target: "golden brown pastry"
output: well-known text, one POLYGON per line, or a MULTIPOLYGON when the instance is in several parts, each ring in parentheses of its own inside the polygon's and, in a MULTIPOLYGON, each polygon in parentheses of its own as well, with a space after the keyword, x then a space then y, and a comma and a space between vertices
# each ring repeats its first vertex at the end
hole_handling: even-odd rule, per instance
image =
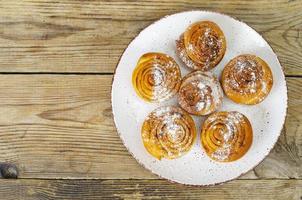
POLYGON ((200 21, 195 23, 188 27, 184 33, 180 36, 179 40, 176 41, 177 53, 183 62, 190 68, 197 70, 207 71, 213 68, 220 62, 224 55, 226 50, 226 40, 224 34, 217 24, 213 22, 209 21, 200 21))
POLYGON ((242 114, 238 112, 216 112, 208 117, 205 121, 202 127, 201 138, 201 142, 208 156, 213 159, 217 161, 223 162, 227 162, 234 161, 240 158, 247 152, 250 147, 252 143, 253 138, 253 134, 252 127, 247 117, 242 114))
POLYGON ((147 53, 142 55, 138 61, 136 68, 133 72, 132 79, 132 83, 135 90, 138 95, 143 99, 149 102, 159 102, 164 101, 174 96, 178 91, 180 85, 181 77, 181 73, 178 65, 173 58, 165 54, 161 53, 147 53))
POLYGON ((151 112, 145 120, 143 124, 141 133, 144 146, 150 154, 159 160, 163 158, 172 159, 179 157, 183 155, 189 151, 194 143, 196 138, 196 130, 194 122, 191 116, 178 107, 172 106, 166 107, 160 107, 151 112))
POLYGON ((194 71, 183 78, 180 88, 178 98, 179 105, 185 110, 191 114, 198 115, 205 115, 209 114, 213 112, 219 108, 222 102, 223 94, 220 84, 217 78, 209 72, 194 71))
POLYGON ((225 67, 222 73, 222 83, 223 89, 226 95, 232 100, 237 103, 254 105, 259 103, 265 99, 269 93, 272 87, 273 83, 273 78, 271 70, 267 63, 260 58, 254 55, 244 54, 246 55, 240 55, 232 59, 225 67))

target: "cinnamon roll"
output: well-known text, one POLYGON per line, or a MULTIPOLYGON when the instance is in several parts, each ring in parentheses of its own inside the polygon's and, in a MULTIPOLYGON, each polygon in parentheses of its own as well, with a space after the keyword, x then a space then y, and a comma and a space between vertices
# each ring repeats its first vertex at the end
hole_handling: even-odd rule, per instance
POLYGON ((132 79, 132 83, 135 90, 138 96, 147 101, 152 102, 159 102, 164 101, 174 96, 178 91, 180 85, 181 77, 181 73, 178 65, 173 58, 165 54, 161 53, 147 53, 142 55, 138 61, 136 68, 133 72, 132 79))
POLYGON ((240 158, 247 152, 250 147, 252 143, 253 138, 253 134, 252 127, 247 117, 242 114, 238 112, 216 112, 208 117, 205 121, 202 127, 201 138, 201 142, 203 146, 205 151, 209 157, 217 161, 223 162, 227 162, 234 161, 240 158))
POLYGON ((153 156, 159 160, 163 158, 172 159, 177 158, 183 155, 189 151, 194 143, 196 138, 196 130, 194 122, 191 116, 178 107, 172 106, 166 107, 160 107, 156 109, 148 115, 143 124, 141 132, 142 136, 143 143, 147 151, 153 156))
POLYGON ((237 103, 254 105, 259 103, 265 99, 269 93, 272 87, 273 83, 273 78, 272 73, 270 68, 266 62, 260 58, 254 55, 244 54, 245 55, 240 55, 232 59, 225 67, 222 73, 222 83, 223 89, 226 95, 232 100, 237 103))
POLYGON ((184 63, 190 68, 197 70, 207 71, 213 68, 220 62, 224 55, 226 50, 226 40, 224 34, 217 24, 213 22, 209 21, 201 21, 195 23, 188 27, 184 33, 180 37, 176 42, 176 51, 179 56, 184 63))
POLYGON ((213 112, 219 108, 222 102, 223 94, 220 84, 217 78, 209 72, 194 71, 183 78, 180 88, 178 98, 179 105, 185 110, 191 114, 198 115, 205 115, 209 114, 213 112))

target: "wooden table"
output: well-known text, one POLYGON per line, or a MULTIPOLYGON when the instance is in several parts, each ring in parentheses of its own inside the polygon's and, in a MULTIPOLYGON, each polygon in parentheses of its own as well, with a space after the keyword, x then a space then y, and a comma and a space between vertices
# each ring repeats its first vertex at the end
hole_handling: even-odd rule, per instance
POLYGON ((280 0, 268 1, 264 0, 246 1, 231 0, 197 1, 162 0, 154 1, 149 0, 135 1, 68 0, 54 1, 32 0, 0 0, 0 162, 15 163, 20 171, 19 180, 0 179, 0 199, 7 199, 143 199, 237 199, 259 199, 302 200, 302 27, 302 0, 280 0), (113 124, 110 101, 111 80, 114 69, 123 50, 138 32, 154 21, 168 14, 193 9, 211 10, 225 13, 245 22, 257 30, 271 45, 277 54, 285 71, 287 78, 289 101, 288 114, 284 130, 276 146, 266 159, 252 171, 238 179, 222 185, 210 187, 193 187, 170 183, 157 177, 139 165, 129 154, 121 142, 113 124))

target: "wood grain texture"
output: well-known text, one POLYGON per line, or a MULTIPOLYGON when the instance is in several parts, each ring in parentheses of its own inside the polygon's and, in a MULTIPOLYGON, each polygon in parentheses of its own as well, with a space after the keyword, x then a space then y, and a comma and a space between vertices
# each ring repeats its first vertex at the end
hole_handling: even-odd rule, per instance
POLYGON ((48 200, 52 199, 93 200, 99 199, 122 200, 161 199, 196 199, 219 200, 247 199, 252 200, 301 200, 302 194, 302 180, 256 180, 252 181, 244 180, 238 180, 222 185, 207 187, 193 187, 170 183, 164 180, 20 180, 14 181, 0 180, 0 192, 1 198, 8 200, 48 200))
MULTIPOLYGON (((116 133, 112 118, 110 101, 111 75, 5 75, 0 75, 0 108, 1 112, 0 119, 0 160, 15 163, 19 169, 21 178, 76 178, 125 179, 129 178, 144 179, 153 179, 157 178, 138 164, 129 154, 116 133)), ((292 178, 297 179, 302 177, 302 129, 301 125, 302 117, 302 79, 296 78, 288 78, 289 98, 288 116, 284 132, 274 149, 264 161, 251 172, 243 177, 244 179, 279 178, 285 179, 292 178)))
POLYGON ((1 0, 0 5, 0 72, 65 72, 70 73, 75 72, 112 73, 123 50, 139 31, 156 20, 168 14, 195 9, 210 10, 228 14, 245 22, 264 35, 278 55, 287 75, 302 75, 301 63, 302 59, 302 0, 276 0, 270 1, 262 0, 250 1, 226 0, 202 1, 192 0, 182 1, 178 0, 134 1, 110 1, 88 0, 79 1, 69 0, 55 1, 33 0, 1 0))
POLYGON ((197 9, 215 11, 225 13, 245 22, 263 35, 273 48, 288 76, 302 76, 302 0, 242 0, 206 0, 202 1, 192 0, 144 0, 140 1, 100 0, 66 0, 56 1, 34 0, 0 0, 0 161, 15 163, 19 169, 21 180, 0 180, 0 199, 14 200, 19 199, 88 199, 123 199, 127 200, 144 199, 233 199, 302 200, 302 78, 287 78, 289 99, 288 116, 282 134, 273 150, 265 160, 253 170, 239 179, 225 184, 211 187, 193 187, 176 184, 161 180, 139 165, 127 151, 118 136, 113 124, 110 101, 111 75, 5 75, 1 72, 24 73, 88 73, 109 74, 113 72, 120 56, 131 40, 145 27, 164 16, 178 12, 197 9))

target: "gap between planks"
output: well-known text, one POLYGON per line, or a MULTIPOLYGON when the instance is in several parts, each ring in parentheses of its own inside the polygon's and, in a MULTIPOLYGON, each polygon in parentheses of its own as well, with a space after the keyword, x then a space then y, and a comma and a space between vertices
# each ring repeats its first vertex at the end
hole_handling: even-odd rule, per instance
MULTIPOLYGON (((0 75, 105 75, 103 76, 110 75, 114 75, 114 73, 110 72, 0 72, 0 75)), ((290 78, 302 78, 302 75, 285 75, 285 77, 290 78)))
MULTIPOLYGON (((2 180, 59 180, 57 181, 63 180, 61 181, 68 180, 76 180, 101 181, 119 180, 121 181, 125 180, 142 181, 152 180, 153 181, 161 181, 165 180, 168 182, 170 181, 164 178, 152 178, 154 179, 146 178, 122 178, 100 178, 96 177, 96 178, 89 177, 85 178, 73 177, 67 177, 61 178, 63 177, 57 178, 51 178, 47 177, 43 178, 37 177, 21 177, 23 178, 12 179, 8 179, 0 178, 0 182, 2 180)), ((302 180, 302 178, 284 178, 280 177, 278 178, 261 178, 257 179, 243 178, 239 178, 233 179, 225 182, 223 183, 227 183, 232 182, 237 180, 244 181, 262 181, 285 180, 302 180)), ((181 184, 176 182, 175 182, 177 184, 181 184)))

